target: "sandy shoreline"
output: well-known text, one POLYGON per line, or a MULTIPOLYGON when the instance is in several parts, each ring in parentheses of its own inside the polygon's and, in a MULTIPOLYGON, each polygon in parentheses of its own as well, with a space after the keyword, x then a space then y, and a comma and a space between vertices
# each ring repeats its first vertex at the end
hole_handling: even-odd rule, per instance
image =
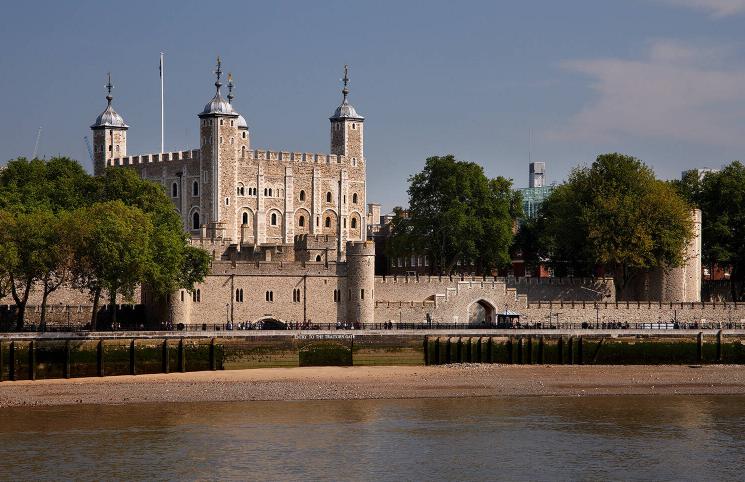
POLYGON ((129 403, 276 400, 371 399, 469 397, 492 396, 572 396, 650 394, 745 394, 745 369, 740 366, 723 365, 694 368, 683 366, 598 366, 492 365, 448 365, 442 366, 390 367, 324 367, 284 368, 182 373, 78 379, 5 382, 0 383, 0 407, 17 406, 43 406, 77 404, 125 404, 129 403))

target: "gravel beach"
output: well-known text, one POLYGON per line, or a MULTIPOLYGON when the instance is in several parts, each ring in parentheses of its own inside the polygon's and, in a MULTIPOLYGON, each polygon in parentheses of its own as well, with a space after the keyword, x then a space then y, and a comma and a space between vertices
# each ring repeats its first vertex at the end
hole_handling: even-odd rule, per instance
POLYGON ((5 382, 0 383, 0 407, 15 406, 41 406, 79 404, 125 404, 129 403, 270 400, 377 399, 501 396, 577 396, 643 394, 745 394, 745 370, 740 366, 723 365, 698 367, 678 366, 616 366, 472 365, 459 365, 400 367, 326 367, 282 368, 90 378, 5 382))

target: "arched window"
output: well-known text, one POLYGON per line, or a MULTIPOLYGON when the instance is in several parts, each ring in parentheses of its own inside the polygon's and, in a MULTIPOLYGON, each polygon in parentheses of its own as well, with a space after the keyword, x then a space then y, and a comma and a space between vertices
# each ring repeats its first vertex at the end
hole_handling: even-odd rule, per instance
POLYGON ((351 227, 352 229, 356 229, 357 227, 357 220, 356 218, 352 218, 351 223, 351 227))
POLYGON ((305 191, 303 190, 301 190, 299 194, 299 200, 301 201, 305 201, 305 191))
POLYGON ((194 212, 192 216, 192 229, 196 230, 200 228, 200 221, 199 212, 194 212))
POLYGON ((358 202, 358 197, 357 193, 353 193, 352 199, 352 203, 355 204, 359 203, 358 202))
POLYGON ((237 188, 237 195, 240 196, 244 196, 245 194, 245 189, 243 183, 238 183, 237 188))
POLYGON ((273 291, 266 291, 265 296, 265 300, 268 302, 273 302, 273 291))
MULTIPOLYGON (((242 146, 241 151, 242 149, 241 156, 243 158, 245 158, 246 147, 244 146, 242 146)), ((245 138, 245 135, 244 136, 245 138)))
POLYGON ((245 211, 242 215, 242 223, 243 225, 247 225, 249 220, 248 213, 246 212, 245 211))
POLYGON ((195 196, 199 196, 199 183, 198 181, 194 181, 192 187, 192 195, 195 196))
POLYGON ((268 194, 268 189, 266 188, 264 188, 264 196, 267 196, 268 194))
POLYGON ((271 216, 271 224, 272 226, 276 226, 277 224, 277 217, 276 213, 272 213, 271 216))
POLYGON ((298 224, 300 227, 304 227, 305 223, 305 221, 304 216, 301 215, 298 220, 298 224))
POLYGON ((173 184, 172 182, 172 197, 178 197, 178 185, 175 181, 173 184))
POLYGON ((301 301, 301 293, 300 289, 293 289, 293 302, 297 302, 296 303, 301 301))
POLYGON ((327 192, 326 197, 326 202, 330 203, 331 201, 332 203, 332 196, 331 192, 327 192))
POLYGON ((331 219, 328 215, 325 220, 325 226, 326 228, 330 228, 331 226, 331 219))
POLYGON ((271 197, 272 197, 272 188, 269 188, 268 192, 268 196, 271 197))
POLYGON ((315 258, 316 262, 320 262, 321 260, 321 256, 320 254, 315 256, 317 257, 315 258))
POLYGON ((235 297, 235 301, 238 302, 243 302, 243 289, 241 288, 237 289, 236 288, 235 297))

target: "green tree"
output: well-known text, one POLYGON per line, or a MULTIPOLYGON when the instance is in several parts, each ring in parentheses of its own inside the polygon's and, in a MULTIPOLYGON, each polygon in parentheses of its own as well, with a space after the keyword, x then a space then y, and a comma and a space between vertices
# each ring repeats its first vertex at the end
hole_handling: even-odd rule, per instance
POLYGON ((97 315, 99 299, 104 290, 108 293, 112 315, 111 320, 112 324, 116 323, 116 307, 118 296, 131 297, 138 286, 143 282, 154 260, 151 239, 154 229, 151 218, 139 208, 125 205, 121 200, 96 203, 76 211, 73 230, 78 240, 75 257, 76 261, 74 270, 80 286, 88 289, 94 297, 94 308, 91 321, 91 330, 97 329, 97 315))
MULTIPOLYGON (((10 291, 17 308, 16 328, 21 331, 24 325, 26 309, 31 292, 37 283, 41 282, 43 287, 42 296, 44 304, 49 294, 58 288, 65 279, 63 261, 66 262, 65 236, 59 234, 60 222, 55 214, 45 209, 38 209, 30 212, 13 212, 6 210, 0 211, 0 220, 3 224, 4 228, 0 237, 0 251, 10 255, 4 262, 4 270, 7 275, 10 291)), ((42 325, 45 321, 45 308, 42 304, 42 325)))
POLYGON ((700 206, 704 187, 704 178, 708 176, 708 172, 703 178, 694 170, 690 170, 685 172, 680 180, 674 180, 670 181, 671 185, 677 190, 678 194, 686 200, 691 206, 698 207, 700 206))
POLYGON ((94 328, 101 294, 108 293, 115 321, 117 296, 131 296, 136 286, 142 286, 157 295, 164 295, 183 287, 190 289, 206 276, 209 266, 209 255, 199 248, 190 247, 179 216, 161 185, 142 179, 131 169, 108 169, 103 177, 93 178, 75 161, 59 156, 48 161, 19 159, 13 160, 0 173, 0 219, 6 229, 0 233, 0 252, 5 262, 0 269, 0 296, 7 287, 17 306, 17 326, 22 329, 29 297, 34 287, 41 287, 42 303, 42 324, 46 319, 47 296, 67 282, 90 291, 94 301, 92 324, 94 328))
POLYGON ((153 228, 149 241, 150 250, 156 257, 147 265, 141 282, 153 295, 163 297, 180 288, 192 289, 195 282, 203 280, 208 272, 210 260, 209 256, 203 249, 189 246, 188 242, 189 236, 185 231, 180 217, 162 186, 140 178, 135 171, 128 169, 108 169, 103 176, 97 178, 97 199, 102 202, 113 200, 122 200, 126 205, 137 207, 150 217, 153 228))
POLYGON ((656 179, 652 170, 638 159, 616 153, 600 155, 590 167, 575 168, 566 183, 557 187, 543 204, 538 223, 540 227, 539 239, 543 252, 551 253, 552 262, 556 265, 565 264, 585 272, 600 264, 615 275, 617 291, 622 292, 630 280, 639 273, 650 268, 679 266, 683 261, 684 248, 692 235, 692 223, 689 206, 670 184, 656 179))
POLYGON ((480 165, 470 162, 458 161, 451 155, 441 157, 431 157, 427 159, 424 169, 410 178, 409 196, 410 204, 406 217, 402 209, 394 220, 392 239, 389 244, 390 256, 403 255, 415 252, 429 256, 431 272, 451 273, 459 260, 465 265, 473 263, 476 270, 482 273, 507 264, 510 260, 509 251, 512 240, 514 223, 521 210, 520 198, 511 188, 511 181, 504 178, 488 179, 480 165))
POLYGON ((65 157, 56 157, 46 161, 38 159, 28 160, 21 158, 9 161, 5 169, 0 172, 0 207, 20 211, 28 211, 40 209, 46 209, 56 213, 77 208, 89 204, 94 186, 91 176, 87 174, 80 164, 75 161, 65 157))
POLYGON ((22 330, 29 296, 37 284, 41 284, 41 325, 45 325, 48 296, 69 280, 71 261, 71 245, 74 241, 67 236, 67 212, 87 203, 93 186, 90 177, 78 163, 66 157, 57 157, 47 161, 37 159, 29 160, 22 158, 9 161, 5 169, 0 172, 0 207, 9 221, 4 224, 7 231, 1 242, 9 253, 0 276, 7 285, 17 307, 17 327, 22 330))
POLYGON ((731 267, 730 284, 733 300, 743 300, 743 280, 745 276, 745 166, 737 160, 717 172, 708 174, 703 178, 697 202, 702 211, 702 240, 703 262, 711 266, 731 267))

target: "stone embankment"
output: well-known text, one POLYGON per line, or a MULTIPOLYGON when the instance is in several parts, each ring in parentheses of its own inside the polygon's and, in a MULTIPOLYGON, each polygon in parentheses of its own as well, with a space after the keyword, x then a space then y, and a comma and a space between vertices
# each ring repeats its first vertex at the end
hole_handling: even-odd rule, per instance
POLYGON ((506 364, 526 365, 537 364, 569 365, 740 364, 745 364, 745 331, 740 330, 474 330, 339 331, 198 332, 190 333, 156 332, 13 334, 0 335, 0 380, 65 378, 258 368, 317 366, 434 365, 458 363, 506 364))

